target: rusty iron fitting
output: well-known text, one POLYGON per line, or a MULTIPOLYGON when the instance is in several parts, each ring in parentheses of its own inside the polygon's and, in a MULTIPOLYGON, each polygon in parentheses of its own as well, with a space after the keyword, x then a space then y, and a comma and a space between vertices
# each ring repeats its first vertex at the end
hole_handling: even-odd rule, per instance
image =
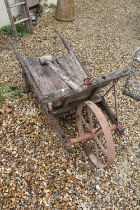
POLYGON ((124 135, 125 131, 125 129, 122 125, 118 124, 117 127, 117 129, 120 135, 124 135))
POLYGON ((90 86, 92 84, 93 80, 92 78, 88 77, 84 79, 84 84, 88 86, 90 86))

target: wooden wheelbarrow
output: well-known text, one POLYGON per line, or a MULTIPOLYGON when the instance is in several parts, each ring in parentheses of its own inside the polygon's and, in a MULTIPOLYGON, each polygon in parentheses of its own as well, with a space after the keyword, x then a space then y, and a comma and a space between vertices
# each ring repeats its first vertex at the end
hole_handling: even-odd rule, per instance
POLYGON ((71 47, 62 36, 58 33, 63 43, 68 51, 68 55, 62 57, 56 58, 45 56, 41 58, 22 59, 22 58, 15 46, 13 49, 22 69, 27 91, 33 90, 46 113, 48 119, 55 131, 62 145, 67 151, 71 152, 74 144, 80 143, 83 149, 93 164, 101 169, 107 164, 113 164, 115 157, 115 149, 113 141, 112 133, 117 132, 123 135, 124 129, 119 125, 117 115, 112 112, 104 97, 99 94, 99 90, 107 85, 111 82, 113 83, 112 87, 115 92, 115 84, 119 78, 128 76, 130 70, 116 71, 107 76, 103 76, 97 79, 92 79, 79 60, 71 47), (78 137, 69 139, 65 134, 59 123, 59 118, 72 112, 75 112, 76 124, 79 133, 78 137), (108 118, 111 122, 109 125, 108 118))

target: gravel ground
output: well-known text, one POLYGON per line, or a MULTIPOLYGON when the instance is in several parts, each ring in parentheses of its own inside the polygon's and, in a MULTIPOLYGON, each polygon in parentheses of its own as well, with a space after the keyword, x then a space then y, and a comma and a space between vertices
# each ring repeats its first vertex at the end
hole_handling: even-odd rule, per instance
MULTIPOLYGON (((139 200, 140 196, 139 189, 139 169, 140 147, 139 143, 140 133, 140 103, 121 94, 124 81, 122 78, 117 86, 118 106, 119 119, 126 129, 123 137, 114 136, 117 155, 116 160, 114 165, 105 169, 96 169, 88 160, 85 154, 81 150, 80 145, 75 147, 73 156, 69 157, 63 149, 58 147, 58 141, 39 105, 33 94, 23 94, 19 97, 15 98, 7 96, 1 105, 0 110, 1 135, 0 146, 0 209, 53 209, 57 210, 62 209, 85 209, 104 208, 111 209, 116 208, 121 209, 139 209, 140 205, 139 200), (11 107, 13 111, 10 115, 5 111, 7 107, 11 107)), ((36 34, 28 36, 19 41, 17 45, 23 55, 28 57, 39 56, 46 54, 52 54, 57 56, 63 53, 63 47, 54 31, 56 29, 63 33, 72 44, 74 48, 94 77, 106 74, 116 69, 124 69, 129 65, 131 56, 133 50, 140 46, 140 24, 138 20, 140 19, 140 0, 120 0, 116 1, 112 0, 104 1, 106 0, 76 0, 76 17, 74 23, 65 23, 56 21, 53 17, 53 13, 43 15, 39 21, 35 28, 36 34)), ((0 84, 3 85, 23 86, 21 71, 11 50, 5 49, 7 41, 3 36, 0 36, 0 84)), ((113 99, 110 93, 108 99, 109 103, 113 105, 113 99)), ((68 130, 71 130, 71 123, 69 123, 68 130)))

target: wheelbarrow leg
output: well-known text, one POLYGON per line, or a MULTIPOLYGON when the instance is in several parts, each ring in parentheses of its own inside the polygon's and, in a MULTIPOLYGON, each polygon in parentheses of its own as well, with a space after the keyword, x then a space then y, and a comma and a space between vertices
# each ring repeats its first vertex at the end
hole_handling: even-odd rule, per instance
MULTIPOLYGON (((103 111, 104 110, 107 114, 112 123, 116 125, 116 126, 119 125, 117 116, 115 115, 106 101, 104 97, 102 97, 102 99, 99 103, 99 104, 103 111)), ((118 126, 117 131, 118 131, 120 135, 124 134, 124 128, 122 126, 118 126)))
POLYGON ((47 115, 48 119, 50 122, 57 135, 58 139, 60 140, 61 144, 68 152, 72 152, 73 150, 69 141, 69 140, 64 133, 62 128, 60 127, 56 118, 53 113, 54 112, 49 111, 47 106, 45 105, 43 105, 43 107, 47 115))
POLYGON ((112 123, 116 124, 118 119, 117 118, 117 117, 113 112, 106 101, 104 97, 102 97, 102 99, 99 103, 100 107, 108 114, 108 116, 110 119, 112 123))
POLYGON ((30 92, 31 92, 31 87, 29 83, 29 81, 25 72, 23 70, 22 75, 22 76, 24 84, 24 89, 27 94, 30 92))

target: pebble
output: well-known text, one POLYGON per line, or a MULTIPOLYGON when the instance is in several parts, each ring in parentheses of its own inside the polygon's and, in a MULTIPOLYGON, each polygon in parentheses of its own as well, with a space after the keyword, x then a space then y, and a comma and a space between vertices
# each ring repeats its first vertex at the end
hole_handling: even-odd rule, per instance
POLYGON ((96 185, 96 189, 99 190, 100 190, 100 186, 98 185, 96 185))
POLYGON ((11 114, 13 111, 13 109, 11 108, 6 108, 5 111, 6 113, 11 114))

